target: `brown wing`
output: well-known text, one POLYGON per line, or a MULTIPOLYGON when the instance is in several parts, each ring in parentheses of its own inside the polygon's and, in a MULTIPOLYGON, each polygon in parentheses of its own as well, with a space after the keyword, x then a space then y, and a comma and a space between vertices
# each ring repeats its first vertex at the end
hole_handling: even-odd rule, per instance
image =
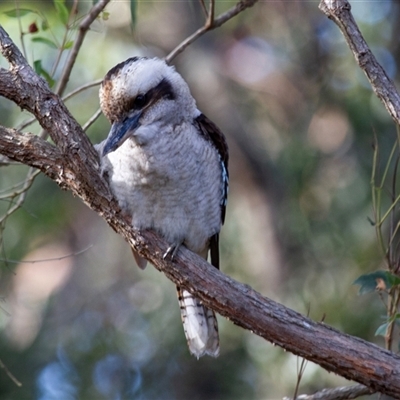
MULTIPOLYGON (((223 224, 225 220, 226 207, 229 181, 228 166, 228 161, 229 157, 228 148, 225 137, 218 127, 202 113, 195 120, 199 128, 199 132, 206 140, 211 142, 216 149, 219 155, 221 164, 221 183, 222 187, 221 206, 221 223, 223 224)), ((210 252, 212 265, 219 269, 219 234, 217 233, 210 238, 210 252)))
POLYGON ((224 135, 218 127, 209 119, 203 114, 200 114, 195 120, 198 125, 201 134, 204 138, 212 143, 217 150, 220 157, 221 163, 221 183, 223 187, 222 193, 221 204, 221 220, 222 224, 224 223, 227 198, 229 182, 228 165, 229 156, 227 143, 224 135))

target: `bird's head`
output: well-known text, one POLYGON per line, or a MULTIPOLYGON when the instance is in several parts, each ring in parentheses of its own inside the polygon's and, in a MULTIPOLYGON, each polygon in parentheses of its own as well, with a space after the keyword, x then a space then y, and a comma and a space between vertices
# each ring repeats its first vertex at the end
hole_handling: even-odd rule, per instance
POLYGON ((138 143, 145 143, 165 124, 178 124, 185 119, 194 118, 199 114, 194 100, 186 83, 173 67, 169 66, 162 60, 157 58, 133 57, 115 66, 106 74, 100 89, 100 103, 102 111, 110 122, 112 126, 103 148, 103 156, 117 149, 127 138, 137 136, 138 143))

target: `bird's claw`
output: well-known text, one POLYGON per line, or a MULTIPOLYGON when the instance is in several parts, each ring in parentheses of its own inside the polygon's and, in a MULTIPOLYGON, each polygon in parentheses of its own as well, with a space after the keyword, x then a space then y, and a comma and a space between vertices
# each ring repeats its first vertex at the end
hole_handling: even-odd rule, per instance
POLYGON ((178 251, 181 244, 180 242, 176 243, 175 243, 168 247, 168 248, 164 254, 163 257, 163 259, 170 258, 170 260, 173 260, 178 251))

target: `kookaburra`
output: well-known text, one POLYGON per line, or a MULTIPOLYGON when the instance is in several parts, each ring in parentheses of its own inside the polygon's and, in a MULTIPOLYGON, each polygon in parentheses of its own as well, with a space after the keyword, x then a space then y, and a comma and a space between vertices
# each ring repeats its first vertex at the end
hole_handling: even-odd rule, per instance
MULTIPOLYGON (((228 150, 224 136, 214 123, 198 110, 187 84, 177 72, 163 60, 155 58, 133 57, 117 65, 106 74, 100 89, 100 99, 101 109, 112 125, 107 139, 96 146, 100 155, 102 172, 107 177, 121 208, 132 217, 132 226, 137 229, 154 229, 166 239, 170 246, 166 254, 172 256, 181 244, 206 259, 209 253, 213 265, 219 269, 219 232, 224 221, 228 187, 228 150)), ((204 355, 219 356, 218 326, 214 312, 208 309, 189 292, 177 287, 184 329, 190 352, 198 358, 204 355)), ((141 268, 145 267, 146 261, 134 253, 136 261, 141 268)))

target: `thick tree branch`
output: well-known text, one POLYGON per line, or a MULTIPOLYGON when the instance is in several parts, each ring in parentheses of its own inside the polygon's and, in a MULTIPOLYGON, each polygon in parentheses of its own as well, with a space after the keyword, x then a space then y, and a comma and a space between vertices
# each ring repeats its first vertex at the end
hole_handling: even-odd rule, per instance
POLYGON ((19 55, 15 46, 5 32, 0 29, 0 49, 12 65, 9 71, 1 70, 0 93, 34 114, 44 129, 48 131, 58 149, 33 138, 8 129, 0 129, 0 153, 18 161, 27 160, 30 164, 43 169, 51 177, 57 177, 58 184, 70 190, 104 218, 116 232, 120 233, 136 251, 149 260, 172 281, 193 293, 207 305, 238 325, 295 354, 317 363, 328 370, 365 385, 376 391, 400 398, 400 357, 363 340, 346 335, 321 323, 317 323, 262 296, 251 288, 226 276, 199 257, 184 248, 180 249, 173 263, 162 259, 168 244, 152 231, 138 232, 133 230, 127 217, 122 214, 108 187, 99 174, 97 156, 92 146, 80 127, 70 114, 59 97, 52 93, 45 82, 37 76, 19 55), (41 150, 48 154, 50 169, 44 169, 44 158, 36 154, 41 150), (40 148, 28 156, 29 147, 34 143, 40 148), (57 169, 55 163, 59 156, 61 168, 57 169), (15 154, 8 146, 14 146, 15 154))
POLYGON ((0 50, 10 64, 10 70, 0 69, 0 95, 14 102, 19 106, 33 114, 43 128, 47 131, 68 164, 68 174, 63 177, 68 179, 67 186, 87 204, 98 211, 104 201, 111 202, 113 197, 108 186, 100 176, 98 169, 98 155, 80 126, 72 116, 59 97, 51 91, 46 82, 35 73, 33 69, 29 66, 21 53, 0 25, 0 50), (101 193, 102 197, 93 196, 96 192, 101 193), (94 189, 88 191, 89 186, 94 189))
POLYGON ((68 166, 64 162, 64 158, 56 147, 36 136, 31 134, 22 134, 15 130, 0 126, 0 147, 2 155, 7 156, 8 158, 33 167, 39 169, 53 180, 62 184, 62 176, 68 166))
POLYGON ((400 124, 400 96, 390 78, 372 53, 364 39, 357 25, 351 12, 351 6, 347 0, 321 0, 319 7, 327 16, 337 24, 344 36, 359 66, 365 73, 375 93, 382 102, 389 113, 397 124, 400 124))

